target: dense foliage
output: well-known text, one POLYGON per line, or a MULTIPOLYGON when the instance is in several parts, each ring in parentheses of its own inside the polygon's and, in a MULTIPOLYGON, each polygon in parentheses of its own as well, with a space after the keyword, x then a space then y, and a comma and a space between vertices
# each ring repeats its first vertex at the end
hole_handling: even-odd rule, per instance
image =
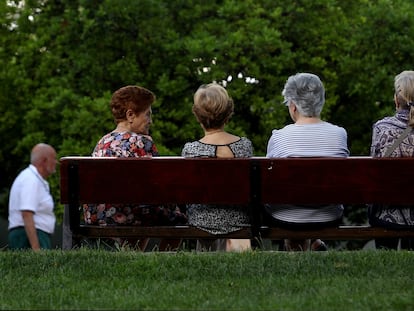
MULTIPOLYGON (((108 104, 112 92, 123 85, 138 84, 153 90, 157 96, 152 134, 162 155, 179 155, 184 142, 200 138, 201 131, 191 112, 192 96, 199 85, 214 81, 224 84, 235 101, 235 115, 227 127, 231 132, 252 138, 256 155, 264 155, 271 130, 291 122, 285 109, 281 104, 281 89, 288 76, 297 72, 307 71, 320 75, 327 89, 327 101, 323 114, 324 119, 345 127, 349 134, 349 144, 352 155, 368 155, 371 135, 371 126, 374 121, 393 112, 393 77, 402 70, 411 69, 414 49, 410 36, 414 31, 414 3, 404 0, 372 0, 350 1, 328 0, 247 0, 243 1, 225 0, 204 1, 198 0, 25 0, 8 0, 0 3, 0 134, 3 139, 0 149, 0 210, 6 214, 9 188, 18 171, 27 165, 31 146, 41 141, 53 144, 60 155, 89 155, 99 137, 114 127, 108 104)), ((56 202, 59 196, 58 173, 50 179, 56 202)))

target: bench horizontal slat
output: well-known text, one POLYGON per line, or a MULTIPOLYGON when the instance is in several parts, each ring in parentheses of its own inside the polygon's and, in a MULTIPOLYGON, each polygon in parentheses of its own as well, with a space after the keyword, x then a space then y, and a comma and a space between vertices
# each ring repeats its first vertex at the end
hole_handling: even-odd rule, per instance
POLYGON ((270 228, 264 226, 260 228, 261 237, 264 239, 273 239, 275 240, 288 238, 293 239, 304 239, 308 238, 315 239, 319 238, 327 240, 362 240, 378 238, 387 238, 399 236, 410 237, 414 238, 414 230, 389 230, 377 227, 372 227, 368 225, 362 225, 360 226, 342 226, 331 228, 326 228, 315 230, 291 230, 280 228, 270 228))
MULTIPOLYGON (((105 237, 141 237, 164 238, 177 238, 192 239, 219 238, 224 236, 227 238, 248 238, 253 239, 254 237, 250 228, 246 228, 239 231, 223 235, 212 235, 207 232, 191 226, 174 226, 152 227, 122 226, 104 227, 81 225, 79 233, 80 236, 87 236, 92 238, 105 237)), ((260 238, 276 240, 287 238, 296 239, 315 238, 322 238, 328 240, 359 240, 379 238, 395 237, 397 231, 365 225, 359 226, 342 226, 331 228, 326 228, 315 230, 292 230, 280 228, 271 228, 264 226, 260 227, 260 238)), ((399 230, 398 232, 403 236, 408 237, 414 237, 414 230, 399 230)))
MULTIPOLYGON (((222 237, 223 235, 213 235, 207 232, 191 226, 168 226, 150 227, 128 226, 123 226, 103 227, 82 225, 79 230, 78 234, 82 236, 87 236, 92 238, 101 237, 122 237, 126 238, 131 237, 140 237, 163 238, 170 238, 199 239, 211 238, 213 239, 222 237)), ((226 238, 253 238, 252 233, 250 228, 244 228, 244 229, 224 235, 226 238)))

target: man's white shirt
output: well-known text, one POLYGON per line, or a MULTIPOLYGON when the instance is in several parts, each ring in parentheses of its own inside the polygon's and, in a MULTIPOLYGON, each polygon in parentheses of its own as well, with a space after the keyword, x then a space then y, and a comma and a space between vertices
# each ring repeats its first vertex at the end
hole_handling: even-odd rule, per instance
POLYGON ((53 199, 50 193, 48 182, 39 174, 35 166, 30 164, 27 168, 20 172, 13 183, 10 191, 9 208, 9 229, 21 226, 24 226, 22 211, 30 211, 34 212, 34 222, 36 228, 51 234, 54 232, 56 218, 54 214, 54 204, 53 199))

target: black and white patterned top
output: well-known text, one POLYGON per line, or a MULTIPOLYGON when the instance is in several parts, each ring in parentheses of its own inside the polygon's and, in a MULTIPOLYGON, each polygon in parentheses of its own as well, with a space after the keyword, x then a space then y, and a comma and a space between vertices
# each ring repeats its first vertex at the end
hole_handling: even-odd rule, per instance
POLYGON ((228 146, 232 152, 235 158, 244 157, 251 157, 253 154, 253 149, 251 141, 245 137, 241 137, 238 141, 225 145, 218 145, 208 144, 197 141, 186 143, 182 151, 182 157, 217 157, 217 148, 221 146, 228 146))
MULTIPOLYGON (((250 223, 248 213, 247 206, 242 206, 190 204, 187 207, 188 223, 212 234, 224 234, 242 229, 244 227, 249 226, 250 223)), ((238 141, 225 145, 216 145, 208 144, 197 141, 186 143, 182 151, 182 156, 187 157, 217 157, 217 147, 224 146, 228 146, 235 158, 248 157, 253 156, 253 149, 251 141, 245 137, 241 137, 238 141)))

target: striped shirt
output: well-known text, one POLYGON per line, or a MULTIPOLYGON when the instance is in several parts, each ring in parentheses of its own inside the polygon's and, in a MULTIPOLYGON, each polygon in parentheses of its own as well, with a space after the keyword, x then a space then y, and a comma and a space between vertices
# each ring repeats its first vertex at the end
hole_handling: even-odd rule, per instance
MULTIPOLYGON (((346 157, 350 154, 347 145, 347 134, 345 129, 327 122, 321 122, 317 123, 300 125, 294 124, 290 124, 279 130, 273 130, 267 146, 267 157, 346 157)), ((296 223, 320 223, 334 221, 342 217, 343 209, 343 205, 315 206, 269 205, 265 207, 267 211, 274 218, 281 221, 296 223)))
POLYGON ((332 124, 327 122, 321 122, 317 123, 300 125, 295 124, 291 124, 279 130, 273 130, 272 135, 269 140, 267 150, 267 157, 340 157, 346 157, 350 154, 347 145, 347 134, 344 128, 332 124))

